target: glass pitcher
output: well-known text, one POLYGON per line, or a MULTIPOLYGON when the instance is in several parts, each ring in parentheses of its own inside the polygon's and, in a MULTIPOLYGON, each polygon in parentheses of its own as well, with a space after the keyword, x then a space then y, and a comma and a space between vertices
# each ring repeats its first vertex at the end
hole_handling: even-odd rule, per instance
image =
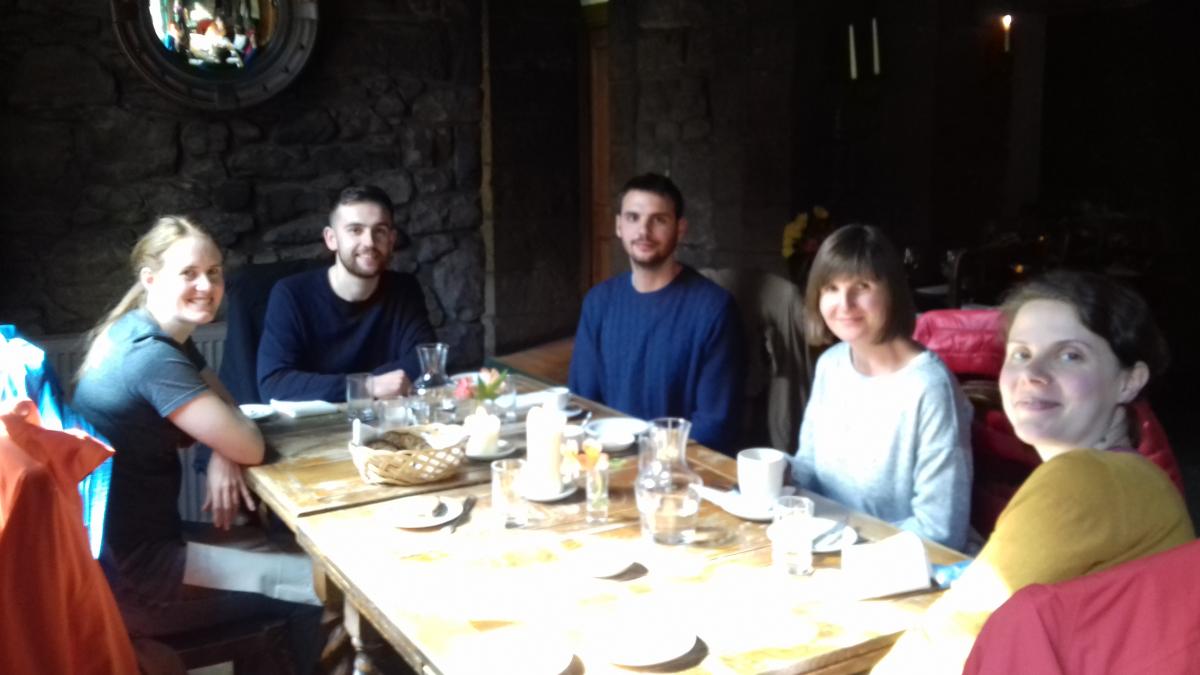
POLYGON ((447 391, 450 380, 446 373, 446 364, 449 346, 445 343, 425 343, 417 345, 418 358, 423 372, 413 383, 415 393, 429 404, 431 411, 440 410, 446 402, 454 404, 447 391))
POLYGON ((686 461, 686 451, 691 422, 681 418, 660 418, 652 421, 639 450, 639 471, 635 484, 635 494, 640 516, 642 535, 655 543, 668 544, 685 544, 694 541, 700 503, 700 487, 704 484, 699 475, 690 469, 686 461))

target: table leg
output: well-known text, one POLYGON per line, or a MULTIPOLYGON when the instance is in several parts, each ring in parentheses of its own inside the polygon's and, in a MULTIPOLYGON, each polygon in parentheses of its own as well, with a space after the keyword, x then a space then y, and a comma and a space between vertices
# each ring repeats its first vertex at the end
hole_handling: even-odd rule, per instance
POLYGON ((380 672, 373 663, 369 653, 381 646, 382 640, 370 623, 362 619, 356 607, 347 599, 343 605, 343 619, 346 630, 355 651, 354 670, 355 675, 373 675, 380 672))

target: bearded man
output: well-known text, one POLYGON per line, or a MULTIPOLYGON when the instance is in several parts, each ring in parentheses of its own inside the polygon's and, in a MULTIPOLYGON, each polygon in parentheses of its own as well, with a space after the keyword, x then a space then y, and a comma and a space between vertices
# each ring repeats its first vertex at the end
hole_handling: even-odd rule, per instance
POLYGON ((414 277, 387 269, 397 237, 393 222, 393 204, 385 192, 376 186, 351 186, 342 191, 323 231, 325 245, 335 254, 333 265, 279 280, 270 293, 257 360, 258 387, 264 399, 345 401, 345 377, 347 373, 372 372, 372 393, 377 399, 407 394, 413 374, 420 374, 416 345, 437 340, 428 320, 421 287, 414 277))
POLYGON ((644 419, 666 416, 685 417, 692 422, 692 437, 711 448, 730 453, 739 434, 738 423, 743 378, 742 333, 737 309, 732 295, 675 258, 675 249, 687 230, 682 193, 670 179, 654 173, 631 178, 618 195, 619 209, 615 220, 616 232, 629 258, 631 271, 606 280, 588 292, 579 321, 569 373, 569 386, 575 393, 644 419))

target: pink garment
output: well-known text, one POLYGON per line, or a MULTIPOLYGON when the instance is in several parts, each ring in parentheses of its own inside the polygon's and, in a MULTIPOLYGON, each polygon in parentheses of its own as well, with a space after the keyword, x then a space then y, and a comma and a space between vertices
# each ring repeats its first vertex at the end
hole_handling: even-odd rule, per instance
POLYGON ((0 432, 0 599, 0 673, 64 673, 81 674, 138 673, 138 665, 126 629, 102 571, 91 554, 82 521, 82 505, 75 485, 110 456, 112 451, 89 437, 41 429, 35 406, 27 400, 2 417, 0 432))
POLYGON ((1200 540, 1093 575, 1053 585, 1034 584, 1018 591, 990 617, 976 641, 963 671, 972 675, 1006 675, 1011 673, 1064 674, 1110 673, 1160 675, 1197 673, 1200 663, 1200 540))

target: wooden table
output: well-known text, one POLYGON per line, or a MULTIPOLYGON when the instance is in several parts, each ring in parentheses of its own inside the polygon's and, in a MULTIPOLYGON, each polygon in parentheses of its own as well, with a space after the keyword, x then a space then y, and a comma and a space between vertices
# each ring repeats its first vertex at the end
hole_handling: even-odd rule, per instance
MULTIPOLYGON (((501 529, 492 509, 488 485, 466 485, 441 492, 446 499, 475 496, 478 501, 469 519, 456 530, 403 530, 390 525, 387 514, 396 502, 378 502, 310 515, 298 520, 298 539, 330 580, 343 590, 351 613, 359 613, 421 673, 444 673, 629 672, 608 663, 616 646, 631 648, 639 639, 662 640, 674 632, 683 634, 691 647, 653 672, 726 673, 761 672, 802 673, 849 673, 868 669, 936 597, 932 592, 874 601, 853 600, 834 554, 816 556, 818 569, 812 577, 788 577, 770 567, 770 549, 762 524, 745 522, 705 502, 700 515, 700 544, 671 547, 642 541, 632 491, 637 459, 631 458, 613 469, 610 522, 596 526, 585 523, 581 492, 557 504, 533 504, 533 522, 524 529, 501 529), (588 577, 587 567, 613 558, 637 561, 635 566, 613 580, 588 577)), ((735 482, 736 462, 693 443, 689 461, 711 487, 728 488, 735 482)), ((817 497, 819 515, 844 515, 866 539, 879 539, 896 532, 891 526, 817 497)), ((944 564, 962 559, 958 553, 929 543, 931 561, 944 564)))
MULTIPOLYGON (((414 486, 374 485, 363 481, 351 459, 348 447, 351 431, 343 412, 339 413, 295 419, 277 415, 259 424, 269 449, 267 463, 247 468, 245 474, 247 484, 293 532, 300 517, 337 509, 488 481, 491 473, 487 463, 468 462, 461 471, 449 480, 414 486)), ((545 385, 535 380, 514 374, 510 376, 520 393, 543 389, 545 385)), ((505 434, 520 436, 522 429, 520 425, 510 425, 505 434)), ((611 410, 593 403, 589 407, 602 414, 613 414, 611 410)))

